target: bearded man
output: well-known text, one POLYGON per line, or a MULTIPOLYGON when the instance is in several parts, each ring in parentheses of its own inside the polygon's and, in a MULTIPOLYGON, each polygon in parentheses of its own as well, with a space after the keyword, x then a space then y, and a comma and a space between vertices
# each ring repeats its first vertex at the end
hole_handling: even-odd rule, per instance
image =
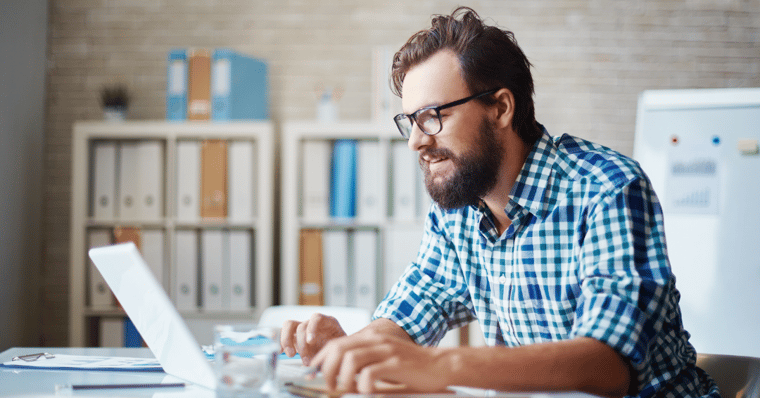
POLYGON ((304 322, 285 322, 281 343, 288 356, 300 353, 305 364, 320 367, 329 388, 370 393, 376 391, 378 380, 400 383, 415 391, 441 391, 451 384, 504 391, 581 391, 604 396, 673 397, 720 396, 714 383, 696 364, 696 354, 681 323, 679 296, 667 256, 661 208, 650 183, 636 162, 608 148, 568 135, 553 137, 535 120, 530 63, 510 32, 486 24, 470 8, 459 8, 450 15, 433 17, 431 28, 415 33, 393 58, 392 80, 405 112, 393 118, 411 150, 417 151, 433 203, 429 211, 419 253, 375 311, 371 325, 348 337, 334 318, 316 315, 304 322), (465 325, 477 319, 485 337, 486 347, 435 348, 447 331, 465 325))

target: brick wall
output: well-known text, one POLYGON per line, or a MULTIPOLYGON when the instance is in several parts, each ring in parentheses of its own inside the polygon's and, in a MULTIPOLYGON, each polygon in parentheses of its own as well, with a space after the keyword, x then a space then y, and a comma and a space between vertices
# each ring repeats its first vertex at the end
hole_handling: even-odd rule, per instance
MULTIPOLYGON (((133 96, 129 119, 164 119, 166 51, 174 47, 228 47, 269 60, 270 68, 271 102, 274 121, 315 118, 315 88, 319 85, 341 87, 345 93, 340 101, 341 119, 370 119, 370 58, 373 45, 400 45, 413 33, 428 26, 431 13, 448 13, 461 2, 444 0, 328 0, 50 0, 49 76, 46 130, 42 286, 43 327, 40 345, 67 345, 68 257, 71 125, 76 120, 102 118, 97 92, 103 84, 119 81, 127 84, 133 96)), ((512 31, 535 67, 537 118, 554 134, 568 133, 587 138, 631 155, 637 96, 644 89, 743 87, 760 86, 760 0, 532 0, 528 1, 476 0, 467 2, 484 17, 512 31)))

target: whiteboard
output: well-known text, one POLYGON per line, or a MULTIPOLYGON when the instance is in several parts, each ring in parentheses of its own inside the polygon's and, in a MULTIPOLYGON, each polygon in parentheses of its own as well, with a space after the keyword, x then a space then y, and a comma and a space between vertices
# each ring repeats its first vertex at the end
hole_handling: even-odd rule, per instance
POLYGON ((681 307, 684 326, 691 335, 691 342, 699 353, 722 354, 760 357, 760 155, 757 150, 760 139, 760 88, 746 89, 712 89, 645 91, 639 96, 634 147, 634 156, 650 179, 662 205, 669 256, 677 287, 681 294, 681 307))

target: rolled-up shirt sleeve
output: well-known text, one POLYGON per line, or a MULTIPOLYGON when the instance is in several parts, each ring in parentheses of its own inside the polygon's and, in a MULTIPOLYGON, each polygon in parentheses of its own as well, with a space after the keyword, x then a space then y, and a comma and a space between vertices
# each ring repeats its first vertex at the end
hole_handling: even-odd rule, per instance
POLYGON ((441 226, 443 214, 437 206, 433 205, 426 219, 425 230, 416 259, 410 263, 375 311, 373 318, 387 318, 402 327, 417 344, 430 346, 438 344, 448 330, 462 326, 474 319, 472 305, 453 244, 444 237, 441 226))
POLYGON ((607 344, 628 360, 637 374, 638 390, 651 383, 654 374, 663 374, 652 369, 653 364, 662 364, 663 357, 653 361, 652 355, 664 355, 657 350, 664 347, 678 347, 681 340, 662 341, 673 334, 657 333, 664 327, 680 327, 680 320, 667 318, 679 312, 673 310, 677 303, 671 291, 674 287, 674 279, 671 273, 666 252, 661 209, 647 178, 638 178, 603 196, 590 212, 589 223, 579 255, 581 294, 576 310, 576 318, 571 333, 572 337, 582 336, 594 338, 607 344))

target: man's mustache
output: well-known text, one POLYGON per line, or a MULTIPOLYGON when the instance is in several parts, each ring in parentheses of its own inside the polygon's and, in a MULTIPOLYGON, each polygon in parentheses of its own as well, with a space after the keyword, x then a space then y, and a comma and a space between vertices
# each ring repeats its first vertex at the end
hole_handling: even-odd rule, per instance
POLYGON ((429 149, 425 149, 419 152, 418 160, 421 167, 424 167, 425 163, 424 158, 447 158, 451 160, 456 163, 458 159, 449 149, 443 148, 433 148, 429 149))

